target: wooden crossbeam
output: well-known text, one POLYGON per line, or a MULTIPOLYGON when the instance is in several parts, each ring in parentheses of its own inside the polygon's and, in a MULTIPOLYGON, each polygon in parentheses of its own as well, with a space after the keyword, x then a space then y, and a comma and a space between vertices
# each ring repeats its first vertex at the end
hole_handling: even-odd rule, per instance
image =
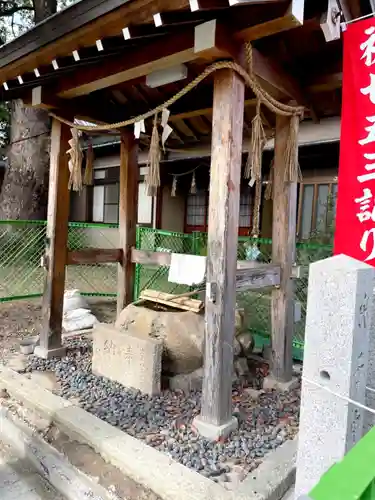
MULTIPOLYGON (((271 264, 262 264, 255 262, 239 260, 237 263, 236 286, 238 291, 279 286, 280 282, 280 266, 271 264)), ((131 254, 131 260, 134 263, 150 266, 162 266, 169 267, 171 260, 171 253, 165 252, 156 252, 140 250, 133 248, 131 254)))
POLYGON ((76 98, 74 101, 68 101, 58 97, 48 87, 38 86, 32 89, 27 95, 23 96, 23 101, 26 106, 34 107, 49 110, 54 110, 58 114, 68 114, 73 117, 89 121, 92 120, 99 124, 104 124, 109 122, 110 120, 108 109, 104 110, 101 106, 95 105, 95 107, 91 96, 84 96, 76 98))
MULTIPOLYGON (((94 91, 126 82, 131 82, 155 71, 159 71, 181 63, 185 63, 198 59, 204 59, 208 62, 227 57, 236 60, 240 53, 240 45, 235 39, 236 35, 229 32, 227 28, 215 20, 211 20, 195 27, 194 32, 192 28, 187 29, 183 32, 163 37, 153 42, 152 49, 148 46, 140 47, 131 50, 122 57, 110 58, 99 65, 89 67, 84 71, 77 71, 73 74, 62 79, 55 90, 56 94, 60 97, 69 99, 87 94, 94 91)), ((300 104, 308 105, 308 101, 298 82, 281 67, 276 61, 254 49, 253 54, 253 70, 258 77, 266 81, 273 87, 300 104)))
POLYGON ((194 35, 192 30, 187 30, 183 33, 173 35, 169 38, 170 44, 165 43, 165 39, 159 39, 153 43, 152 47, 148 46, 144 46, 136 48, 128 53, 124 53, 122 57, 109 58, 100 64, 87 68, 83 71, 78 71, 72 75, 68 76, 61 80, 56 90, 57 96, 65 98, 71 98, 90 93, 100 89, 116 85, 119 83, 131 80, 144 76, 154 71, 166 68, 176 64, 185 63, 194 59, 194 35))
POLYGON ((68 251, 67 264, 68 265, 99 264, 108 263, 117 263, 122 261, 123 250, 119 248, 117 249, 109 249, 90 248, 73 251, 68 251))
POLYGON ((189 28, 177 33, 156 40, 152 45, 137 47, 120 57, 118 56, 110 58, 97 65, 88 67, 84 71, 78 70, 72 75, 64 77, 58 84, 55 90, 57 95, 64 98, 71 98, 87 94, 94 91, 139 78, 158 70, 158 71, 203 57, 207 60, 212 60, 223 57, 233 57, 236 49, 231 38, 224 35, 224 28, 214 20, 195 27, 195 30, 189 28))
POLYGON ((255 267, 249 268, 237 269, 236 274, 236 292, 241 291, 254 290, 271 287, 275 287, 280 285, 280 266, 274 265, 269 265, 259 265, 255 267))

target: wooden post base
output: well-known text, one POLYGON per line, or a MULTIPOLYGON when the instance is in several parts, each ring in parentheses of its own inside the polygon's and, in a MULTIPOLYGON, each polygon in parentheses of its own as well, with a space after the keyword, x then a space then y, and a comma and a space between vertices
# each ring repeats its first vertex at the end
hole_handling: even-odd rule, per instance
POLYGON ((65 356, 66 354, 66 347, 62 347, 62 346, 57 348, 47 349, 40 346, 36 346, 34 351, 34 355, 43 359, 50 359, 54 357, 57 358, 61 358, 65 356))
POLYGON ((192 427, 203 437, 211 441, 217 441, 221 438, 225 438, 229 436, 233 431, 237 430, 238 426, 238 422, 236 418, 232 417, 228 422, 220 425, 215 425, 206 421, 202 420, 201 416, 197 416, 193 421, 192 427))

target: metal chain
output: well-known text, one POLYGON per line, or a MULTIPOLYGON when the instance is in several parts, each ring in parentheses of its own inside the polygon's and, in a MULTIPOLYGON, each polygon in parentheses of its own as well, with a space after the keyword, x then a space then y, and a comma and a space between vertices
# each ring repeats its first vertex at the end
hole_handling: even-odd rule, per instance
POLYGON ((246 85, 251 88, 257 98, 269 108, 273 112, 279 115, 286 116, 292 116, 294 115, 303 116, 304 110, 303 106, 292 106, 281 103, 275 99, 259 85, 252 71, 252 47, 250 43, 246 43, 246 54, 249 67, 249 74, 243 67, 232 61, 224 61, 216 62, 209 66, 199 75, 176 94, 164 102, 153 109, 136 117, 111 124, 89 126, 77 124, 61 117, 50 111, 50 116, 72 128, 75 128, 82 131, 105 131, 112 130, 128 126, 151 117, 169 107, 201 83, 206 78, 215 71, 223 69, 230 69, 238 73, 243 79, 246 85))

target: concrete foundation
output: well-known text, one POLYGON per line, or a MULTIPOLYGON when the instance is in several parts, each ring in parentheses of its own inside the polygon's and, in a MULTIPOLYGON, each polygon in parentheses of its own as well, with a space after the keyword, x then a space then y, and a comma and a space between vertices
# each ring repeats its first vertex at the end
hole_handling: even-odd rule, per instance
POLYGON ((192 427, 196 429, 199 434, 207 439, 212 441, 216 441, 222 438, 226 438, 234 431, 238 428, 238 420, 234 417, 228 422, 219 426, 214 425, 202 420, 200 416, 197 416, 193 421, 192 427))
POLYGON ((34 350, 34 355, 43 359, 50 359, 54 357, 59 358, 63 358, 66 354, 66 347, 61 346, 61 347, 53 349, 47 349, 43 348, 40 346, 36 346, 34 350))

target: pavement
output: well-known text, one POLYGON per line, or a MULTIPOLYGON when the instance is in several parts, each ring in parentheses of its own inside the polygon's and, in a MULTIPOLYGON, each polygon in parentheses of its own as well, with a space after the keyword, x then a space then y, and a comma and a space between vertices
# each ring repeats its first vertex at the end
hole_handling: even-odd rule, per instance
POLYGON ((63 498, 42 478, 29 467, 22 458, 18 457, 14 450, 6 443, 0 441, 0 500, 63 500, 63 498))

